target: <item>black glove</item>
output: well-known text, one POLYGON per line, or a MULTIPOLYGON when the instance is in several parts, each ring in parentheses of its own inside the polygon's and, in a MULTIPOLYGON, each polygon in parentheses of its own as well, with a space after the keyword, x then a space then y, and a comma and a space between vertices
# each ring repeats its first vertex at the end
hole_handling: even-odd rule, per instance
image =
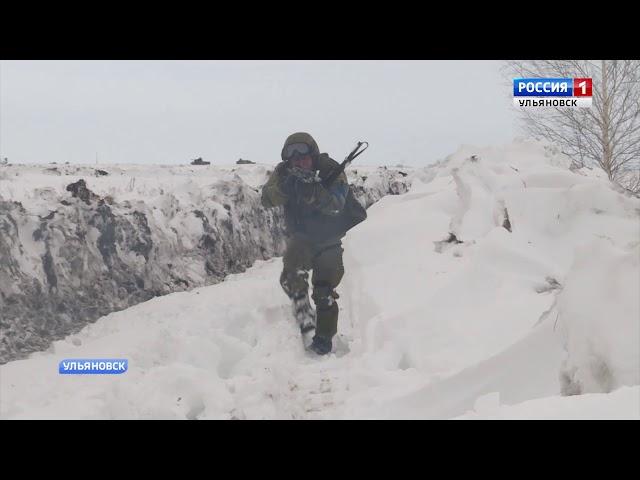
POLYGON ((317 183, 315 180, 315 172, 306 171, 293 168, 295 169, 288 169, 286 175, 281 184, 281 189, 286 195, 301 198, 310 198, 314 194, 317 183))
POLYGON ((280 188, 283 193, 288 196, 292 196, 295 195, 296 189, 296 184, 298 183, 298 179, 294 174, 288 173, 283 179, 280 185, 280 188))

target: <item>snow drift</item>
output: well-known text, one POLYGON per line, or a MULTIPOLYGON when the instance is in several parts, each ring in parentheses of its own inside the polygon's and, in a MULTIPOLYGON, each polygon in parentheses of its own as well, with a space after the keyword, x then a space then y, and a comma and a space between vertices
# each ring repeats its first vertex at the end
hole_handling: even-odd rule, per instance
POLYGON ((623 385, 640 385, 640 244, 636 242, 623 249, 611 241, 598 238, 578 249, 575 260, 567 274, 563 291, 558 297, 557 313, 568 355, 563 364, 561 375, 563 394, 573 394, 610 392, 623 385))
POLYGON ((370 207, 368 220, 350 231, 345 240, 345 277, 339 287, 341 311, 335 353, 320 359, 305 354, 278 280, 282 259, 258 260, 253 267, 218 284, 156 298, 106 316, 73 335, 53 343, 49 351, 0 366, 1 418, 198 418, 640 418, 638 260, 640 240, 640 200, 620 192, 596 171, 570 171, 570 160, 542 143, 517 142, 503 147, 479 148, 466 146, 440 163, 408 173, 412 188, 405 195, 386 196, 370 207), (129 358, 129 372, 119 376, 58 376, 58 361, 67 358, 110 358, 129 358))
MULTIPOLYGON (((261 205, 258 187, 265 182, 271 166, 257 164, 232 167, 196 166, 171 167, 151 166, 103 166, 99 169, 87 166, 0 166, 0 279, 0 363, 22 357, 31 351, 47 349, 52 340, 63 338, 102 316, 164 294, 219 282, 229 274, 243 271, 257 259, 263 260, 282 253, 284 245, 284 223, 281 210, 265 210, 261 205)), ((368 206, 383 196, 407 191, 408 183, 398 171, 373 168, 368 175, 351 173, 359 198, 368 206)))

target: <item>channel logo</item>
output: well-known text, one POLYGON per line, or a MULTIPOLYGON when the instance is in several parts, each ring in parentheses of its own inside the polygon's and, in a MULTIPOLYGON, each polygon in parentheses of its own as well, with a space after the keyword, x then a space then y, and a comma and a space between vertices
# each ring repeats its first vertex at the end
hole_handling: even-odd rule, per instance
POLYGON ((559 108, 590 108, 592 104, 592 78, 575 77, 577 78, 513 78, 513 102, 515 107, 524 108, 554 107, 559 108))

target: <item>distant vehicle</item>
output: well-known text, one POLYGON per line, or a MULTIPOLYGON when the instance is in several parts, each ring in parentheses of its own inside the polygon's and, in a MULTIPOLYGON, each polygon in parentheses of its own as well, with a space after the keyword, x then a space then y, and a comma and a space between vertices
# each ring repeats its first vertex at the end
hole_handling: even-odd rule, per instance
POLYGON ((210 162, 206 161, 203 161, 201 157, 195 159, 190 162, 191 165, 210 165, 210 162))

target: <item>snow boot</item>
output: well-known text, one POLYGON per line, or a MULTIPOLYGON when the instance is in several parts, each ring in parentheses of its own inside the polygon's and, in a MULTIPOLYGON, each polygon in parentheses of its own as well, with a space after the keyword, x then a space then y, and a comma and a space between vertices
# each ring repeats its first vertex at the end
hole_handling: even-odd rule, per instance
POLYGON ((309 349, 319 355, 324 355, 330 353, 332 349, 332 339, 315 335, 309 349))

